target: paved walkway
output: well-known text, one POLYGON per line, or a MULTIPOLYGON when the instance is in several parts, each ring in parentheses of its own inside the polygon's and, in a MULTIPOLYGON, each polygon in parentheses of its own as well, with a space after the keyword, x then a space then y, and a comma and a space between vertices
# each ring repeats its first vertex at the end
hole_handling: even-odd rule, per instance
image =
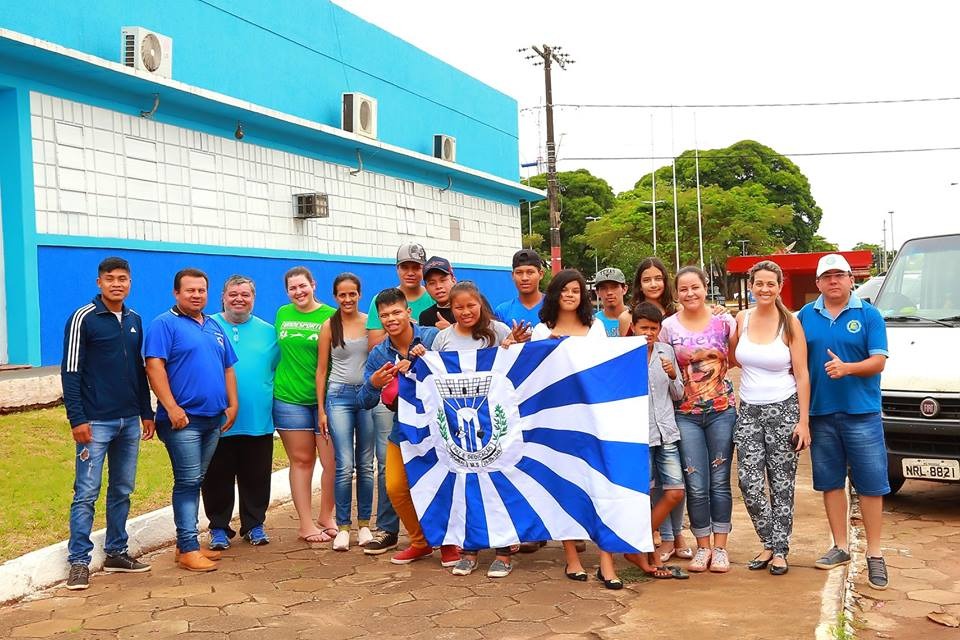
MULTIPOLYGON (((596 580, 581 584, 564 579, 561 547, 555 542, 534 555, 518 555, 516 571, 504 580, 488 579, 482 570, 468 577, 454 577, 433 558, 402 567, 390 564, 389 556, 365 557, 357 547, 343 554, 297 541, 294 511, 290 505, 271 511, 267 525, 274 542, 258 549, 241 542, 226 552, 218 572, 192 575, 174 567, 171 548, 150 555, 153 571, 141 575, 96 574, 86 592, 52 589, 33 600, 0 609, 0 637, 25 638, 42 637, 98 639, 167 638, 235 640, 304 638, 405 637, 429 640, 544 638, 742 638, 810 638, 819 620, 821 593, 828 573, 812 569, 812 562, 828 538, 819 498, 811 489, 807 461, 801 467, 792 572, 777 579, 764 572, 748 572, 743 566, 756 553, 756 538, 739 498, 735 496, 734 525, 730 551, 734 567, 729 575, 695 575, 686 581, 649 581, 633 583, 620 592, 604 590, 596 580)), ((585 567, 596 567, 597 555, 592 547, 584 556, 585 567)), ((480 557, 484 565, 492 559, 487 551, 480 557)))
POLYGON ((928 618, 928 614, 945 615, 945 620, 960 621, 960 488, 960 484, 943 484, 921 481, 907 481, 899 494, 887 500, 885 507, 884 554, 887 559, 890 587, 880 593, 866 586, 864 571, 855 580, 859 599, 858 638, 891 638, 901 639, 923 638, 927 640, 960 638, 960 630, 935 623, 928 618))

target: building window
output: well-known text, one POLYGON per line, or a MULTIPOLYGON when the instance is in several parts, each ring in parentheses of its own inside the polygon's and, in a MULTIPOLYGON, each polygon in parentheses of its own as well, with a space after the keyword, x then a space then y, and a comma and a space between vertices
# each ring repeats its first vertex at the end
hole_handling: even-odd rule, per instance
POLYGON ((451 217, 450 220, 450 241, 461 241, 461 223, 460 219, 451 217))

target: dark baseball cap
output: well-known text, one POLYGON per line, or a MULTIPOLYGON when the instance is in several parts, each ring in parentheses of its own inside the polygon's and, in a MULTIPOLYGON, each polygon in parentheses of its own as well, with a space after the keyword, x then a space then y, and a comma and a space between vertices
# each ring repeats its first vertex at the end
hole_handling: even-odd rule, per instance
POLYGON ((415 262, 423 266, 426 261, 426 252, 422 245, 415 243, 403 244, 398 248, 396 264, 400 264, 404 262, 415 262))
POLYGON ((512 260, 512 268, 515 269, 521 266, 533 266, 539 269, 543 268, 543 263, 538 253, 531 249, 521 249, 514 254, 512 260))
POLYGON ((449 275, 453 275, 453 268, 451 264, 447 259, 437 256, 433 256, 425 264, 423 269, 424 279, 432 271, 439 271, 449 275))

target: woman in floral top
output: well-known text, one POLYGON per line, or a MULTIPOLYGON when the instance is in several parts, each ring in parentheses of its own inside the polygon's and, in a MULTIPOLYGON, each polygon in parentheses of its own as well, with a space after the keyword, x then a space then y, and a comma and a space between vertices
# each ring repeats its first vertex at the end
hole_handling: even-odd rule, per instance
POLYGON ((676 274, 675 283, 681 311, 664 320, 660 339, 673 347, 683 375, 684 393, 676 416, 681 435, 680 451, 683 462, 691 531, 697 539, 698 549, 688 567, 690 571, 701 572, 707 570, 720 573, 729 571, 729 559, 726 549, 727 536, 731 530, 732 498, 730 481, 733 429, 737 417, 732 382, 727 378, 729 341, 736 331, 736 321, 728 314, 714 315, 706 303, 706 275, 697 267, 685 267, 676 274))

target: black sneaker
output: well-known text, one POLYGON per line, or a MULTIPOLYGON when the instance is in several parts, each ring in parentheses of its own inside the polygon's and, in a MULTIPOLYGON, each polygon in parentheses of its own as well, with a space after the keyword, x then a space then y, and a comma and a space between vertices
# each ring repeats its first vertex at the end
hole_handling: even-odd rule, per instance
POLYGON ((107 555, 102 569, 106 572, 140 573, 150 571, 151 565, 140 562, 131 557, 126 552, 115 556, 107 555))
POLYGON ((868 583, 871 588, 878 590, 885 590, 888 585, 888 577, 884 557, 867 557, 868 573, 868 583))
POLYGON ((815 562, 815 566, 820 569, 824 569, 828 570, 837 567, 848 564, 851 560, 849 553, 834 546, 826 552, 815 562))
POLYGON ((87 565, 79 564, 72 564, 70 568, 69 575, 66 584, 66 588, 70 590, 86 590, 89 586, 89 569, 87 565))
POLYGON ((379 555, 396 548, 398 545, 398 534, 384 531, 376 531, 372 540, 363 547, 365 554, 372 555, 379 555))

